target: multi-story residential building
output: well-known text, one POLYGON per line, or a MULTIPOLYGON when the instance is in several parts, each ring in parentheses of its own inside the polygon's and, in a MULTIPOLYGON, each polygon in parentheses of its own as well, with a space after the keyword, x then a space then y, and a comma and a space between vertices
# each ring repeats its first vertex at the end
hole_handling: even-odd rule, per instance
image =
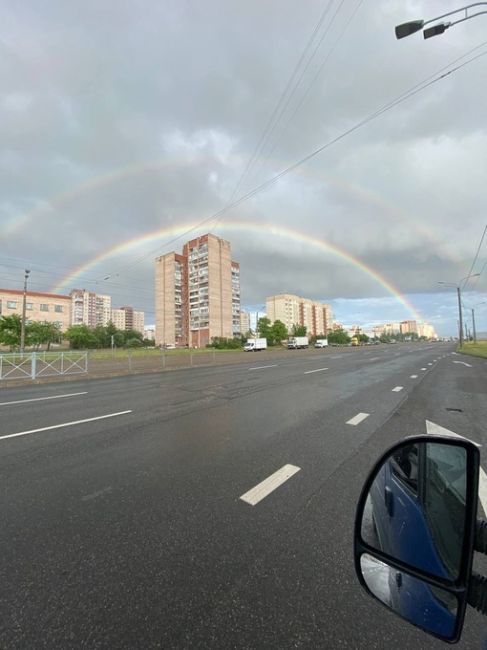
POLYGON ((216 336, 230 338, 240 333, 240 266, 231 260, 231 248, 230 243, 211 234, 207 234, 187 242, 183 247, 182 255, 172 252, 156 259, 155 280, 156 330, 156 345, 175 344, 179 346, 204 347, 216 336))
POLYGON ((144 338, 151 341, 155 341, 155 327, 151 326, 149 327, 145 327, 144 330, 144 338))
POLYGON ((98 294, 94 292, 90 292, 83 289, 74 289, 70 292, 71 304, 71 325, 83 324, 90 327, 105 326, 108 324, 111 318, 111 297, 107 295, 98 294))
POLYGON ((413 334, 417 334, 418 332, 418 325, 416 321, 414 320, 405 320, 400 323, 400 333, 404 335, 413 334))
POLYGON ((281 294, 266 298, 266 310, 268 318, 273 322, 279 320, 284 323, 289 333, 292 332, 293 325, 302 325, 306 326, 308 335, 314 335, 325 334, 332 329, 332 311, 330 305, 311 300, 290 294, 281 294))
POLYGON ((118 309, 111 309, 111 320, 117 329, 124 330, 134 330, 144 334, 144 325, 145 315, 143 311, 134 310, 134 308, 129 306, 125 306, 118 309))
MULTIPOLYGON (((37 321, 44 322, 44 321, 56 323, 61 330, 64 331, 70 326, 70 316, 71 300, 69 296, 39 292, 27 291, 26 296, 26 322, 37 321)), ((23 304, 23 291, 7 289, 0 289, 0 316, 8 316, 14 314, 22 316, 23 304)))
POLYGON ((240 331, 242 335, 246 334, 250 331, 251 327, 250 322, 250 315, 248 312, 242 311, 240 313, 240 331))

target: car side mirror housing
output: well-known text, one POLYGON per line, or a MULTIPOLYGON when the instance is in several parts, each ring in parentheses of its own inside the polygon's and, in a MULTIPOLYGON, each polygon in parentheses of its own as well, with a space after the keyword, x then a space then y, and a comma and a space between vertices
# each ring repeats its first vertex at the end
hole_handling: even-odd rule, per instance
POLYGON ((360 582, 367 593, 410 623, 445 641, 454 642, 460 638, 467 602, 469 581, 471 575, 477 508, 480 455, 476 445, 462 438, 435 435, 410 437, 395 445, 380 458, 366 480, 357 507, 354 538, 355 567, 360 582))

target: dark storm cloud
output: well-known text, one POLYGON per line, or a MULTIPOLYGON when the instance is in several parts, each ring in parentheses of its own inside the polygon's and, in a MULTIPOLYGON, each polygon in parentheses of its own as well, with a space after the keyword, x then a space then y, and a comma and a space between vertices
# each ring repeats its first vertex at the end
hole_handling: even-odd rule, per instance
MULTIPOLYGON (((322 12, 327 10, 319 38, 327 31, 301 82, 240 191, 251 189, 312 150, 330 140, 484 41, 481 18, 455 27, 439 38, 424 42, 420 34, 400 42, 394 40, 393 25, 412 17, 442 13, 456 6, 454 2, 357 1, 337 2, 181 2, 117 1, 100 3, 93 0, 84 3, 48 2, 25 2, 0 9, 0 221, 5 227, 1 255, 34 261, 45 289, 81 263, 118 243, 167 226, 198 221, 219 210, 228 200, 322 12), (11 227, 30 211, 34 215, 20 227, 11 227)), ((485 222, 487 159, 485 57, 426 89, 339 142, 272 187, 225 215, 225 220, 264 222, 294 229, 338 247, 361 260, 406 293, 431 293, 438 279, 458 279, 467 272, 485 222)), ((227 233, 242 267, 244 301, 255 304, 271 293, 289 291, 322 298, 385 298, 385 288, 337 256, 323 254, 290 240, 274 238, 264 229, 245 235, 227 233)), ((139 286, 147 287, 143 306, 151 307, 152 265, 145 260, 115 286, 93 286, 134 302, 139 286)), ((87 284, 145 253, 138 249, 108 260, 79 279, 87 284)), ((167 239, 155 242, 162 252, 182 246, 167 239)), ((2 266, 2 273, 11 280, 17 268, 2 266)), ((487 289, 484 276, 476 285, 479 292, 487 289)))

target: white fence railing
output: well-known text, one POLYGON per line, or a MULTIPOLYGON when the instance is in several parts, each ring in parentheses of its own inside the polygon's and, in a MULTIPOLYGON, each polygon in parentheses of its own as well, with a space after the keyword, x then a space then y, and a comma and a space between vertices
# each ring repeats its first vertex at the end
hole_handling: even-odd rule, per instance
POLYGON ((34 352, 32 353, 18 353, 0 354, 0 381, 10 379, 26 379, 34 380, 41 377, 70 375, 74 374, 87 373, 88 369, 88 352, 34 352))

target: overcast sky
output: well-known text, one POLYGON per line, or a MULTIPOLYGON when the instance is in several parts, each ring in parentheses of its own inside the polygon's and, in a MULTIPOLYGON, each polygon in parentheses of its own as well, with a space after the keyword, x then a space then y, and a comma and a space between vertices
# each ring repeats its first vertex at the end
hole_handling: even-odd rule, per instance
MULTIPOLYGON (((408 19, 433 17, 459 5, 445 0, 304 0, 195 0, 191 1, 97 0, 12 3, 0 0, 0 286, 21 287, 24 267, 31 268, 31 288, 42 291, 77 286, 112 295, 114 306, 130 304, 147 312, 146 322, 153 322, 154 256, 180 248, 189 236, 210 231, 231 241, 234 258, 241 263, 243 306, 262 306, 267 295, 290 292, 333 303, 336 318, 349 325, 412 318, 412 311, 393 294, 397 291, 443 335, 456 329, 455 293, 439 289, 438 280, 457 282, 469 272, 487 219, 487 56, 482 56, 345 135, 348 131, 417 85, 487 51, 487 16, 467 21, 428 41, 420 33, 397 42, 393 26, 408 19), (207 218, 343 133, 340 139, 313 158, 212 221, 207 218), (137 238, 140 244, 120 246, 137 238), (112 256, 102 254, 119 246, 112 256)), ((464 299, 466 309, 487 299, 487 273, 470 281, 464 299)), ((487 304, 477 306, 478 329, 487 329, 487 304)), ((486 240, 474 270, 480 272, 487 259, 486 240)))

